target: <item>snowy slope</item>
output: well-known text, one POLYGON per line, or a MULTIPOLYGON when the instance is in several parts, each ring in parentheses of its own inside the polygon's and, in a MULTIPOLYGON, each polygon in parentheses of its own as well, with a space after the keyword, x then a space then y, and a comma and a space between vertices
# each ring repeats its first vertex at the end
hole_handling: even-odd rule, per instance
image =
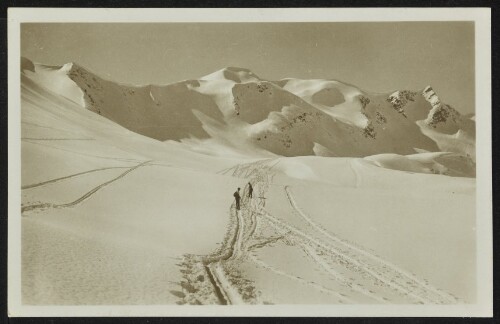
MULTIPOLYGON (((22 302, 31 305, 259 304, 371 304, 375 303, 446 304, 475 302, 475 185, 473 160, 460 153, 427 152, 441 148, 418 129, 449 137, 457 127, 464 138, 471 139, 467 123, 458 116, 430 125, 427 120, 431 104, 419 94, 402 105, 406 118, 385 95, 373 95, 336 81, 262 80, 246 69, 227 68, 195 81, 186 81, 164 86, 133 87, 106 81, 73 63, 57 69, 21 60, 21 146, 22 302), (242 188, 242 210, 236 213, 232 194, 238 186, 242 188), (254 185, 254 198, 248 199, 248 181, 254 185), (377 123, 377 112, 385 117, 389 126, 377 123), (364 156, 359 158, 279 155, 364 156), (372 122, 374 135, 366 127, 372 122)), ((453 142, 446 138, 445 144, 462 150, 461 136, 453 142)))
POLYGON ((178 299, 171 291, 178 291, 181 275, 176 265, 184 253, 207 253, 216 248, 227 227, 227 202, 218 198, 221 192, 231 195, 239 181, 226 176, 218 176, 214 172, 237 162, 229 158, 222 160, 186 151, 173 143, 162 143, 132 132, 105 118, 85 109, 66 96, 60 95, 61 87, 54 88, 52 84, 38 83, 22 74, 21 144, 22 148, 21 183, 22 217, 23 303, 30 304, 174 304, 178 299), (211 201, 210 206, 197 204, 205 199, 211 201), (198 237, 196 241, 184 240, 191 235, 198 237), (165 280, 165 273, 170 273, 169 280, 165 280))
POLYGON ((475 177, 475 162, 469 157, 454 153, 442 152, 437 152, 435 153, 422 153, 404 156, 395 154, 383 154, 365 157, 366 160, 375 162, 373 163, 378 166, 385 168, 418 173, 441 174, 453 176, 475 177))

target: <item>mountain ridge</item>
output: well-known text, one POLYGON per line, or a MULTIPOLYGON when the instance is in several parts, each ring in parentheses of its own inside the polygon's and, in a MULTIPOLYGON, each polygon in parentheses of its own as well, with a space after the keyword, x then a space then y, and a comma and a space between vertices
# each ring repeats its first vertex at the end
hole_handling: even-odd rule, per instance
POLYGON ((195 80, 186 80, 164 85, 127 85, 107 80, 76 63, 68 63, 58 68, 46 66, 21 58, 21 73, 62 96, 66 97, 82 106, 135 132, 162 141, 174 140, 198 149, 207 141, 228 147, 232 150, 265 151, 282 156, 313 155, 342 156, 359 157, 385 153, 404 154, 413 154, 423 150, 431 152, 448 151, 460 154, 475 160, 475 146, 470 146, 475 140, 475 121, 462 115, 452 107, 442 102, 430 85, 420 90, 400 90, 379 94, 373 94, 337 80, 303 80, 290 78, 274 81, 263 80, 248 69, 239 67, 227 67, 195 80))

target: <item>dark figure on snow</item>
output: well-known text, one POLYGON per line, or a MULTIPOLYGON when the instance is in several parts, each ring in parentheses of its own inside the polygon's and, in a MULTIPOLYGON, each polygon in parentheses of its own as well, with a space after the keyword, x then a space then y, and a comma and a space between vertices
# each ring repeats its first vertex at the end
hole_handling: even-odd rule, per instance
POLYGON ((240 210, 240 198, 241 198, 239 193, 240 189, 239 187, 236 192, 235 192, 233 196, 235 197, 236 203, 236 209, 239 210, 240 210))
POLYGON ((249 189, 248 193, 248 197, 251 198, 252 198, 253 190, 253 188, 250 182, 249 181, 248 186, 249 186, 248 191, 249 189))

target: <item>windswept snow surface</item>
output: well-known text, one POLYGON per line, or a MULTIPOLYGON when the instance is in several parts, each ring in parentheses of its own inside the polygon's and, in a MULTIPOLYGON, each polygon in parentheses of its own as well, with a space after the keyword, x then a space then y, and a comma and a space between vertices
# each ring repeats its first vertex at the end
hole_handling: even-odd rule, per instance
POLYGON ((441 174, 453 176, 471 177, 475 177, 475 163, 471 158, 459 154, 446 152, 435 152, 431 153, 422 153, 404 156, 395 154, 383 154, 366 157, 365 160, 371 161, 378 166, 390 169, 419 173, 437 174, 441 174))
POLYGON ((23 58, 21 70, 21 145, 22 303, 28 305, 263 304, 449 304, 475 302, 475 171, 472 120, 455 114, 448 106, 440 109, 437 100, 407 91, 386 95, 373 95, 337 81, 287 79, 274 82, 264 80, 244 68, 227 68, 197 80, 162 86, 133 87, 105 81, 75 64, 49 68, 23 58), (242 188, 242 208, 237 212, 232 194, 238 186, 242 188), (254 186, 253 198, 248 197, 248 181, 254 186), (440 147, 453 148, 452 153, 440 151, 440 147))

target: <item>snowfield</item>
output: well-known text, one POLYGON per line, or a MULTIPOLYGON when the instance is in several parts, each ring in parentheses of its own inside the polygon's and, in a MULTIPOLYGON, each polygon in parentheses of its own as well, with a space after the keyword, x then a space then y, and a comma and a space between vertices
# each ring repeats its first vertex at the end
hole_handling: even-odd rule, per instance
POLYGON ((453 304, 476 302, 475 165, 475 119, 463 116, 440 100, 430 86, 418 91, 403 90, 375 95, 335 80, 263 80, 245 68, 226 68, 204 77, 167 85, 129 86, 105 80, 74 63, 52 68, 21 58, 21 203, 19 215, 22 223, 22 304, 29 305, 297 304, 453 304), (237 212, 232 194, 240 186, 242 190, 242 208, 237 212), (254 186, 253 198, 248 197, 248 181, 254 186))

